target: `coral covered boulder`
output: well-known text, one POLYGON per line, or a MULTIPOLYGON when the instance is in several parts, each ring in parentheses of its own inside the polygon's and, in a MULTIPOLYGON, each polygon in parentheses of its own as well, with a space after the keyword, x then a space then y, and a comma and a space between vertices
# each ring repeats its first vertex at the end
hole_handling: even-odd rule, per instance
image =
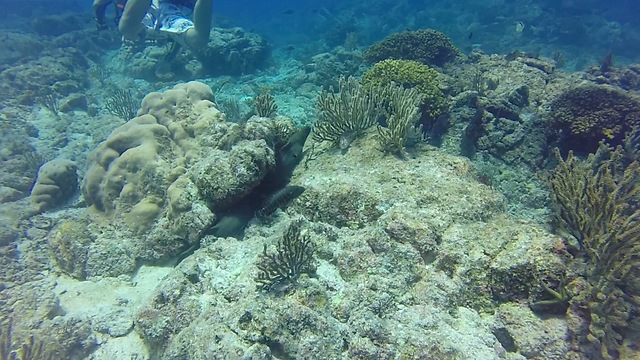
POLYGON ((600 141, 605 140, 611 145, 617 145, 621 144, 626 133, 636 126, 640 125, 640 101, 617 88, 600 85, 584 85, 566 91, 559 95, 551 104, 551 117, 552 125, 561 132, 559 141, 563 150, 574 150, 581 153, 595 152, 600 141))
POLYGON ((266 40, 256 34, 247 32, 240 28, 222 29, 213 29, 207 47, 196 52, 196 56, 202 64, 204 73, 211 75, 239 75, 252 72, 264 65, 270 54, 270 47, 266 40))
POLYGON ((241 200, 275 167, 274 142, 275 122, 256 118, 244 126, 225 122, 225 116, 214 106, 212 89, 202 83, 191 82, 179 85, 162 93, 151 93, 144 98, 138 116, 118 128, 88 156, 86 173, 81 190, 87 205, 120 230, 130 234, 131 252, 137 259, 157 259, 178 254, 185 247, 197 243, 205 231, 213 225, 217 217, 215 212, 221 211, 241 200))
POLYGON ((0 69, 3 70, 8 66, 18 61, 30 56, 36 55, 44 49, 44 44, 35 35, 16 32, 2 31, 0 34, 0 45, 3 50, 0 54, 0 69))
POLYGON ((413 60, 421 62, 425 64, 441 66, 453 60, 459 55, 459 51, 453 44, 450 38, 438 31, 431 29, 424 29, 415 31, 406 31, 393 34, 368 48, 364 54, 364 59, 372 63, 388 59, 396 59, 413 60))
POLYGON ((0 101, 14 103, 32 105, 47 94, 55 98, 82 91, 88 83, 85 69, 88 68, 88 60, 81 51, 73 48, 59 48, 52 50, 46 50, 41 53, 40 57, 19 63, 14 66, 8 68, 0 73, 0 90, 4 96, 0 101))
POLYGON ((52 208, 68 198, 76 192, 78 185, 78 177, 76 171, 76 164, 70 160, 61 159, 50 161, 44 164, 39 170, 36 182, 31 192, 31 202, 38 211, 43 211, 52 208))

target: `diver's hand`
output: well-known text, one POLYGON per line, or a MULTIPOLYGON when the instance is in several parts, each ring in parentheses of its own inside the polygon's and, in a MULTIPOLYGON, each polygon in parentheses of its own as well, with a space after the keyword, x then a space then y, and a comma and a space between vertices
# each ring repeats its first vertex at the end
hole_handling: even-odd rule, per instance
POLYGON ((122 45, 125 46, 135 48, 141 48, 145 46, 146 38, 146 31, 140 31, 135 37, 131 38, 128 37, 124 35, 122 35, 122 45))
POLYGON ((107 24, 106 24, 103 19, 102 21, 96 18, 94 20, 96 24, 96 27, 99 32, 104 30, 108 30, 109 28, 107 24))

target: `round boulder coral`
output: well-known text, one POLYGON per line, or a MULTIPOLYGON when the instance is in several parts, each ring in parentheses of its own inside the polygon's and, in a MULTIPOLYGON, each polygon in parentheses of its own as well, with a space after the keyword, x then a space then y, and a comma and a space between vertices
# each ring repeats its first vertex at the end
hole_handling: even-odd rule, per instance
POLYGON ((132 234, 130 251, 138 258, 155 259, 175 253, 183 246, 198 240, 204 230, 214 222, 215 216, 202 201, 192 180, 187 174, 187 170, 215 148, 223 146, 233 125, 224 123, 224 115, 214 107, 212 90, 203 83, 193 82, 179 85, 162 93, 150 93, 143 100, 137 117, 117 128, 88 156, 86 173, 82 186, 82 193, 87 204, 117 227, 132 234))
POLYGON ((223 29, 219 28, 213 29, 208 45, 204 48, 196 51, 195 55, 202 64, 203 72, 209 75, 238 75, 250 73, 262 67, 266 62, 270 54, 270 47, 267 41, 255 33, 247 32, 241 28, 237 28, 223 29))
MULTIPOLYGON (((150 93, 143 100, 136 117, 116 129, 88 156, 86 173, 82 186, 82 192, 87 205, 119 233, 128 236, 125 250, 136 260, 155 260, 176 255, 199 240, 217 219, 218 213, 239 202, 274 169, 276 162, 274 147, 278 141, 275 122, 258 119, 251 120, 244 126, 226 122, 224 115, 214 106, 212 89, 198 81, 178 85, 167 91, 150 93)), ((107 252, 93 252, 88 260, 87 264, 103 264, 102 259, 91 258, 107 252)), ((95 249, 103 248, 99 238, 95 249)), ((90 273, 99 271, 92 265, 90 273)))
POLYGON ((44 211, 52 208, 71 197, 76 192, 78 185, 78 177, 76 171, 76 164, 69 160, 60 159, 50 161, 41 166, 39 170, 36 182, 31 192, 31 202, 38 211, 44 211))
POLYGON ((550 115, 552 124, 560 133, 559 143, 564 150, 572 150, 583 153, 593 152, 597 149, 599 141, 604 140, 611 145, 615 146, 623 143, 625 134, 634 127, 640 125, 640 101, 635 98, 616 88, 600 85, 584 85, 566 91, 561 94, 552 102, 550 115))
POLYGON ((442 66, 448 62, 453 60, 459 55, 459 51, 453 44, 450 38, 438 31, 431 29, 423 29, 415 31, 406 31, 393 34, 381 41, 373 45, 365 51, 364 57, 368 62, 373 63, 387 59, 394 59, 415 60, 429 65, 442 66))

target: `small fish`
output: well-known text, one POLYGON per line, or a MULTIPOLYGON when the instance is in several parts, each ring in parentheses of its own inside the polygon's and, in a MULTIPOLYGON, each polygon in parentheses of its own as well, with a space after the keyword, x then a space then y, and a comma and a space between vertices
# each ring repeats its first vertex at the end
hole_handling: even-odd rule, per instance
POLYGON ((522 33, 525 28, 525 26, 523 22, 521 21, 517 21, 515 27, 515 31, 518 33, 522 33))
POLYGON ((468 40, 471 40, 473 37, 473 32, 469 32, 469 33, 467 37, 468 40))
POLYGON ((292 51, 296 48, 295 47, 294 45, 289 45, 283 48, 285 49, 283 50, 288 51, 292 51))
POLYGON ((281 13, 285 15, 290 15, 294 13, 294 10, 290 9, 288 9, 284 11, 281 13))
POLYGON ((258 218, 264 218, 270 215, 275 212, 278 208, 282 209, 286 207, 290 202, 299 196, 304 192, 305 188, 301 186, 294 186, 288 186, 278 191, 267 199, 262 207, 256 214, 258 218))

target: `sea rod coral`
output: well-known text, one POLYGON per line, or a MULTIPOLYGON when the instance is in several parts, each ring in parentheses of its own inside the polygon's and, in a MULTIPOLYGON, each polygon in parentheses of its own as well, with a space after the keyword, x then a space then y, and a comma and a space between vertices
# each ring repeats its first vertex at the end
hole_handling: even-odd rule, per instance
POLYGON ((582 313, 584 308, 588 310, 588 334, 580 333, 574 334, 578 342, 592 345, 601 359, 614 359, 620 357, 625 339, 636 337, 640 330, 640 224, 640 209, 637 200, 640 196, 640 185, 637 180, 640 176, 640 163, 635 161, 625 166, 621 165, 621 148, 613 150, 602 144, 597 153, 584 162, 570 153, 564 161, 556 149, 559 164, 549 179, 559 224, 577 239, 588 260, 588 266, 585 275, 588 285, 570 301, 569 312, 582 313))

